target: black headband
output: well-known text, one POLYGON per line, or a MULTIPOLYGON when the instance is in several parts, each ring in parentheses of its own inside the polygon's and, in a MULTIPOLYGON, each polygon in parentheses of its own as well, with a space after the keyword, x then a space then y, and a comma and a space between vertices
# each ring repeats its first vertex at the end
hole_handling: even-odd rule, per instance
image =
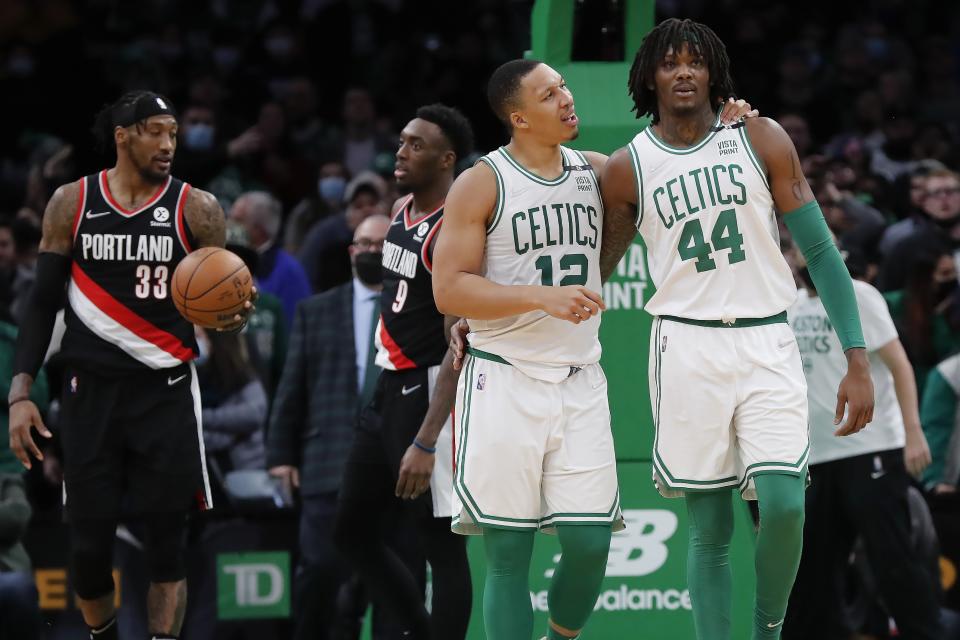
POLYGON ((158 94, 152 93, 146 93, 130 103, 120 105, 113 110, 112 118, 114 126, 127 127, 157 115, 170 115, 176 118, 176 113, 169 101, 158 94))

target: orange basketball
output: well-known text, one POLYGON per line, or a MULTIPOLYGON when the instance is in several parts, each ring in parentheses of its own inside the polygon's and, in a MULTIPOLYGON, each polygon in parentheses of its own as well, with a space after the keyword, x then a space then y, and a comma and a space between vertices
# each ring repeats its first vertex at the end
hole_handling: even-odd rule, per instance
POLYGON ((235 315, 243 309, 244 304, 250 297, 253 279, 243 260, 233 252, 219 247, 204 247, 190 253, 177 266, 171 282, 171 296, 176 307, 183 317, 191 323, 207 328, 215 329, 227 326, 234 322, 235 315))

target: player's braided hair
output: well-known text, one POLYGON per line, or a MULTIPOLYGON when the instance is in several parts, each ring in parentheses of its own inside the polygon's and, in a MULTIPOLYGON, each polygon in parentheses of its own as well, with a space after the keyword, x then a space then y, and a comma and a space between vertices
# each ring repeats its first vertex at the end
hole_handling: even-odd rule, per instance
POLYGON ((137 104, 142 98, 156 96, 154 92, 146 90, 133 90, 125 93, 114 102, 103 106, 96 116, 91 132, 94 138, 96 150, 100 153, 109 153, 115 150, 114 141, 115 115, 119 109, 137 104))
POLYGON ((687 19, 670 18, 662 22, 647 34, 637 52, 629 74, 628 88, 633 101, 637 119, 650 113, 653 123, 659 122, 659 115, 656 91, 647 87, 653 86, 656 69, 670 48, 679 53, 684 43, 703 57, 709 70, 711 103, 716 105, 733 94, 733 84, 730 74, 730 61, 724 44, 712 29, 700 23, 687 19))
POLYGON ((517 105, 516 95, 519 89, 522 79, 542 62, 531 59, 516 59, 504 63, 493 72, 487 86, 487 96, 489 104, 494 113, 506 126, 509 132, 513 129, 509 120, 509 114, 517 105))
POLYGON ((437 103, 419 107, 416 113, 416 117, 432 123, 439 127, 448 141, 456 156, 458 162, 464 159, 473 151, 474 143, 474 134, 470 123, 467 119, 459 110, 442 104, 437 103))

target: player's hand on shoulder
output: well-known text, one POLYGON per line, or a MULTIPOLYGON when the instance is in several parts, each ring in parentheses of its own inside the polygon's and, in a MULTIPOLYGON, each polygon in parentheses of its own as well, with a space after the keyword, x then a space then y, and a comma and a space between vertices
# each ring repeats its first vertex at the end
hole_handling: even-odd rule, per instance
POLYGON ((759 116, 759 111, 752 108, 751 104, 743 99, 735 99, 731 96, 726 102, 721 112, 720 120, 722 125, 731 125, 744 118, 755 118, 759 116))
POLYGON ((542 286, 537 288, 536 297, 537 307, 554 317, 578 324, 582 321, 588 319, 606 309, 605 305, 600 294, 580 285, 554 287, 542 286))
POLYGON ((42 461, 44 457, 34 440, 31 433, 31 427, 35 427, 39 434, 45 438, 51 438, 53 434, 45 427, 36 404, 32 400, 23 399, 9 405, 9 447, 26 469, 31 469, 31 455, 38 460, 42 461))

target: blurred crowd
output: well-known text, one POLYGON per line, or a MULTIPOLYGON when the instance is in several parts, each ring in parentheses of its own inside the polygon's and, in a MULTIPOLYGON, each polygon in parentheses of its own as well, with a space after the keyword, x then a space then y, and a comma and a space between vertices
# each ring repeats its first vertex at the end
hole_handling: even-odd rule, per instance
MULTIPOLYGON (((487 108, 483 87, 492 69, 529 47, 530 0, 479 0, 467 3, 389 0, 148 0, 132 3, 109 0, 7 0, 0 4, 0 89, 7 126, 0 129, 0 322, 14 327, 33 277, 44 209, 55 187, 108 165, 93 147, 90 129, 95 111, 127 89, 148 88, 169 96, 179 110, 180 130, 173 174, 216 195, 230 219, 228 244, 247 260, 264 295, 244 337, 201 336, 206 450, 222 471, 264 468, 270 407, 280 381, 297 302, 352 279, 350 246, 362 221, 388 211, 397 194, 392 176, 399 129, 420 105, 439 101, 457 107, 473 122, 479 153, 504 142, 502 130, 487 108)), ((960 474, 960 432, 956 423, 960 383, 960 133, 960 13, 951 2, 886 0, 847 4, 814 0, 802 6, 756 0, 668 0, 657 3, 658 17, 687 16, 709 24, 726 41, 739 94, 783 125, 796 145, 805 172, 854 276, 882 290, 915 373, 923 423, 934 462, 917 482, 929 498, 942 539, 960 531, 955 493, 960 474)), ((35 510, 55 512, 59 480, 55 454, 35 474, 30 496, 35 510)), ((16 474, 17 465, 0 454, 0 471, 16 474)), ((55 357, 48 370, 53 391, 59 388, 55 357)), ((0 552, 0 573, 11 571, 0 552)), ((460 160, 467 167, 478 154, 460 160)))

